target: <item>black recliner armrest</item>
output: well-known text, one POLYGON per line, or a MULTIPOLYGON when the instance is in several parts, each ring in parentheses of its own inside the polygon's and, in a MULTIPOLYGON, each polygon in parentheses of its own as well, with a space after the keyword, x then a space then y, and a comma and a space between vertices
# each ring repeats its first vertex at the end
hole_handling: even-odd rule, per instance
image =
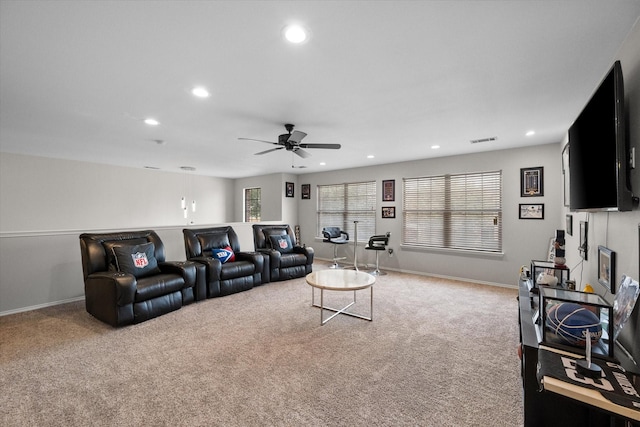
POLYGON ((296 246, 292 248, 294 253, 299 253, 304 254, 307 258, 307 263, 305 264, 311 264, 313 263, 314 255, 314 250, 312 247, 306 246, 304 247, 300 246, 296 246))
POLYGON ((262 253, 258 252, 236 252, 235 255, 236 260, 248 261, 254 264, 258 272, 262 271, 264 260, 262 253))
POLYGON ((162 273, 175 274, 180 275, 184 279, 185 283, 185 287, 194 287, 196 284, 196 267, 194 262, 188 261, 171 261, 167 262, 159 262, 158 265, 162 273))
POLYGON ((112 272, 102 272, 94 273, 88 276, 85 283, 85 294, 89 293, 119 306, 123 306, 134 302, 137 285, 136 278, 131 274, 114 271, 112 272))

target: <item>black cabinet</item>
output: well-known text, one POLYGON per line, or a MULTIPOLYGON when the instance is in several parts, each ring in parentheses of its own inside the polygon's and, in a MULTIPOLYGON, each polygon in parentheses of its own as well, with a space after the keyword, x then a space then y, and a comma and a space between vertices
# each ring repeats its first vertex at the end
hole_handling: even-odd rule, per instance
POLYGON ((629 421, 601 409, 555 393, 541 390, 537 379, 538 359, 540 336, 539 326, 533 322, 533 315, 537 308, 537 295, 532 296, 525 282, 520 281, 519 290, 519 317, 520 335, 521 373, 523 389, 524 417, 524 423, 525 427, 617 427, 640 427, 639 423, 629 421))

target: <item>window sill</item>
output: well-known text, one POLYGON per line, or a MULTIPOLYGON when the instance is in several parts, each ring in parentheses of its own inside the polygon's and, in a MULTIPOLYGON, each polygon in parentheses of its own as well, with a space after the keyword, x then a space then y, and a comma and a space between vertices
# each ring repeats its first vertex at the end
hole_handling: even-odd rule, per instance
POLYGON ((400 247, 402 250, 420 252, 442 253, 444 254, 465 256, 485 258, 501 258, 504 256, 504 252, 490 252, 474 250, 462 249, 455 249, 419 246, 401 244, 400 247))

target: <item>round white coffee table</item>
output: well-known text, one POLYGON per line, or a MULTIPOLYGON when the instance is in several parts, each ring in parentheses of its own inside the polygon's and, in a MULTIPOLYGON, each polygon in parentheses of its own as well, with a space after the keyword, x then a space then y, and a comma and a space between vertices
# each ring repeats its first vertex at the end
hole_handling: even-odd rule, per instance
POLYGON ((312 288, 312 306, 320 308, 321 320, 321 326, 339 314, 343 314, 362 319, 372 321, 373 307, 373 285, 375 282, 375 277, 367 273, 354 270, 322 270, 310 273, 306 277, 306 281, 312 288), (333 291, 353 291, 353 301, 341 309, 331 308, 324 305, 324 290, 333 291), (350 307, 356 302, 356 291, 365 289, 370 288, 370 312, 368 317, 358 314, 346 311, 350 307), (320 304, 315 304, 315 288, 320 289, 320 304), (324 320, 324 310, 332 311, 334 314, 324 320))

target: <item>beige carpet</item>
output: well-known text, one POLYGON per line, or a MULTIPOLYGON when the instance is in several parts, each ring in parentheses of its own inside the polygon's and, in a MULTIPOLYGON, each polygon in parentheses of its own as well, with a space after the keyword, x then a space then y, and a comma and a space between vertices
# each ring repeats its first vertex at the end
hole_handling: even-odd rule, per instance
MULTIPOLYGON (((142 324, 115 329, 96 320, 86 313, 83 301, 0 318, 0 426, 436 426, 522 426, 522 402, 519 363, 515 350, 518 339, 516 290, 469 284, 398 273, 380 277, 374 288, 374 318, 372 322, 341 315, 321 327, 319 309, 311 306, 311 289, 303 279, 268 284, 243 293, 196 303, 142 324)), ((355 310, 368 313, 368 291, 359 291, 355 310)), ((333 292, 328 301, 337 307, 346 294, 333 292)))

